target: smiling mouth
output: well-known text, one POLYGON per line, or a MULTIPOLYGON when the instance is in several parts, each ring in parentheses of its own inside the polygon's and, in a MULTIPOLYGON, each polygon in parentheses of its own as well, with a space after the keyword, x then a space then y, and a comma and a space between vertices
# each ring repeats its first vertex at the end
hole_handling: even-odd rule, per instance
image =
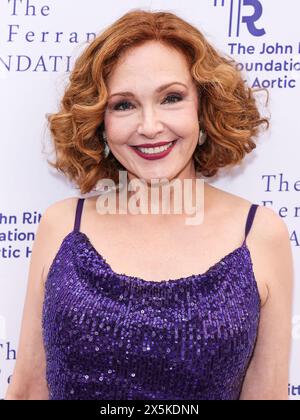
POLYGON ((178 139, 175 140, 160 146, 151 146, 147 147, 137 146, 130 146, 138 150, 142 153, 152 155, 162 153, 169 149, 169 148, 173 146, 178 139))
POLYGON ((135 153, 141 158, 150 161, 152 161, 164 158, 170 154, 171 154, 178 140, 178 139, 175 140, 165 144, 158 147, 148 147, 134 146, 130 146, 135 153))

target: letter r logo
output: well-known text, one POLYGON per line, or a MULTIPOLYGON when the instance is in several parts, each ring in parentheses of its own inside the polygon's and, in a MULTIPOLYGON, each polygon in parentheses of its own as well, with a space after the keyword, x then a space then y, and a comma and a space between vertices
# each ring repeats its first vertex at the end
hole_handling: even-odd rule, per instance
MULTIPOLYGON (((229 37, 235 36, 239 38, 242 24, 246 24, 248 30, 250 34, 257 37, 265 35, 266 33, 265 29, 261 28, 262 29, 257 28, 256 23, 261 17, 263 13, 263 6, 261 0, 228 0, 229 9, 229 37), (250 9, 246 6, 251 7, 250 9)), ((215 7, 217 7, 221 4, 215 0, 215 7)), ((225 7, 225 0, 224 0, 220 6, 225 7)))
POLYGON ((258 29, 255 25, 255 23, 259 20, 262 15, 263 11, 262 3, 258 0, 243 0, 243 5, 246 6, 253 6, 254 10, 254 11, 253 15, 249 16, 243 16, 242 18, 242 22, 246 24, 249 31, 253 36, 262 36, 266 33, 264 29, 258 29))

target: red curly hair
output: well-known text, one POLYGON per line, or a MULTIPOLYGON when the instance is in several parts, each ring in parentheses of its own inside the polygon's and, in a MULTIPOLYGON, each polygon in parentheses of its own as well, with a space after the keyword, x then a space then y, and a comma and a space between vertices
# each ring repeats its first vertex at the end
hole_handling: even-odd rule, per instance
POLYGON ((217 52, 198 29, 171 12, 154 12, 134 9, 120 18, 92 41, 76 61, 61 102, 59 112, 46 115, 55 149, 56 161, 48 163, 77 184, 83 194, 90 192, 102 178, 110 178, 118 185, 119 170, 126 170, 111 153, 105 158, 102 132, 104 128, 103 123, 108 94, 106 82, 122 54, 129 49, 151 40, 160 42, 181 52, 188 61, 191 74, 198 89, 199 99, 199 120, 207 135, 207 141, 201 146, 197 146, 193 155, 196 171, 207 177, 215 176, 219 168, 239 164, 247 153, 251 152, 256 146, 253 139, 258 136, 260 125, 265 124, 269 129, 269 119, 260 115, 254 96, 254 92, 263 90, 269 92, 265 89, 250 89, 244 80, 233 59, 217 52))

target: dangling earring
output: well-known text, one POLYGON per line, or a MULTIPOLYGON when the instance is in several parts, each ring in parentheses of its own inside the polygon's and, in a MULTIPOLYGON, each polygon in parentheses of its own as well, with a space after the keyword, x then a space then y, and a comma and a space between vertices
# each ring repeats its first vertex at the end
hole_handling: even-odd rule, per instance
POLYGON ((105 131, 103 131, 103 137, 105 145, 104 154, 106 159, 109 154, 110 152, 110 150, 109 146, 107 142, 107 137, 105 131))
POLYGON ((204 144, 207 138, 207 136, 206 132, 202 129, 200 129, 199 137, 198 142, 198 143, 200 146, 204 144))

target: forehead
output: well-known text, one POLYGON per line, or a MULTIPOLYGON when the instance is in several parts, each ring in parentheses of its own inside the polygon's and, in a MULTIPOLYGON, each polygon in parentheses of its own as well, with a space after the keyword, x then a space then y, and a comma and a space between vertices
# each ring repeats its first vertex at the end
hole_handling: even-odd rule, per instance
POLYGON ((167 46, 155 41, 149 41, 142 45, 134 47, 124 53, 117 63, 109 79, 108 84, 111 87, 117 85, 118 88, 127 87, 129 83, 136 85, 140 82, 155 84, 168 83, 169 81, 176 80, 188 85, 191 81, 191 77, 187 60, 183 53, 171 47, 167 46))

